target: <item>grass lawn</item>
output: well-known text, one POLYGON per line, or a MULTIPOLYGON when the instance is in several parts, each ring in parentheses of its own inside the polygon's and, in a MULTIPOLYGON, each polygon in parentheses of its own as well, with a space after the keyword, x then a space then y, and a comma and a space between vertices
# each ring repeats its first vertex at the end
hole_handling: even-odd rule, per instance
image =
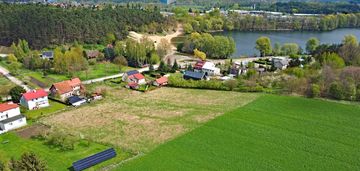
POLYGON ((14 87, 16 85, 14 84, 10 81, 4 77, 2 76, 0 76, 0 97, 4 96, 8 96, 9 94, 10 89, 14 87))
POLYGON ((228 113, 213 120, 187 134, 162 145, 143 157, 127 163, 118 170, 244 170, 338 170, 360 170, 360 106, 342 104, 319 100, 314 100, 296 97, 289 97, 265 95, 243 107, 228 113))
MULTIPOLYGON (((32 139, 25 139, 20 137, 14 133, 8 133, 0 136, 0 161, 7 161, 11 159, 11 157, 19 158, 24 152, 32 151, 38 155, 46 162, 50 170, 57 170, 62 171, 66 170, 71 166, 73 162, 81 159, 88 156, 102 151, 110 147, 103 145, 95 143, 91 143, 88 147, 86 142, 81 142, 77 143, 74 150, 70 151, 61 151, 55 148, 51 148, 46 145, 45 146, 43 141, 32 139), (9 143, 2 143, 6 141, 9 143)), ((117 163, 131 156, 130 154, 117 149, 117 157, 115 158, 100 164, 88 170, 96 170, 103 167, 113 163, 117 163)))
POLYGON ((49 115, 66 108, 67 106, 61 103, 51 100, 49 100, 49 102, 50 106, 48 107, 35 110, 24 110, 26 111, 22 113, 30 120, 37 119, 41 117, 49 115))
POLYGON ((63 129, 74 135, 82 134, 87 138, 94 141, 112 145, 135 152, 147 152, 155 148, 159 145, 178 136, 190 131, 226 112, 248 103, 257 98, 259 94, 249 94, 233 92, 168 88, 165 87, 144 93, 137 91, 128 90, 117 84, 106 82, 91 85, 85 88, 89 90, 103 88, 108 92, 106 98, 96 103, 77 108, 70 111, 66 111, 40 119, 42 123, 58 128, 63 129))

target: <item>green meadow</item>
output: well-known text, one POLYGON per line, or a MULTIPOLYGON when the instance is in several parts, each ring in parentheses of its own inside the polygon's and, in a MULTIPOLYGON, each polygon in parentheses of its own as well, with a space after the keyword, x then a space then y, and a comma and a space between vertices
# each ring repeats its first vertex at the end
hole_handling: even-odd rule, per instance
POLYGON ((118 168, 118 170, 234 170, 343 170, 360 170, 360 106, 343 104, 332 102, 293 97, 265 95, 245 106, 227 113, 180 137, 166 143, 140 158, 133 160, 118 168))

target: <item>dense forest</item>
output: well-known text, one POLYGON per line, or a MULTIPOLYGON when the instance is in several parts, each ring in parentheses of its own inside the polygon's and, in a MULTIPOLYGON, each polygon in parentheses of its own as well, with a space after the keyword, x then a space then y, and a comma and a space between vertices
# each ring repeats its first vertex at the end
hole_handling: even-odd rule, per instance
POLYGON ((108 33, 114 34, 118 40, 127 37, 129 30, 154 33, 157 32, 162 32, 171 28, 175 22, 168 18, 164 18, 157 10, 148 10, 130 9, 123 7, 105 7, 102 9, 96 9, 81 7, 62 8, 42 5, 29 4, 25 5, 4 4, 0 4, 0 45, 11 45, 11 43, 20 39, 24 39, 28 41, 31 47, 36 48, 42 48, 54 44, 62 44, 77 41, 83 43, 100 43, 108 33))

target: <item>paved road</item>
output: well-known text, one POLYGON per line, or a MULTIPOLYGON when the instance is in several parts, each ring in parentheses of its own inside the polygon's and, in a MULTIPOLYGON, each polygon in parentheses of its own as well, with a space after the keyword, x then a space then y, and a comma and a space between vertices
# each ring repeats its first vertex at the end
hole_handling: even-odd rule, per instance
POLYGON ((28 91, 32 90, 20 80, 11 75, 9 71, 5 68, 1 66, 0 67, 0 73, 6 77, 8 79, 17 85, 18 85, 22 87, 27 91, 28 91))
MULTIPOLYGON (((93 83, 100 82, 111 79, 119 78, 123 76, 124 73, 120 73, 120 74, 113 75, 99 78, 94 79, 90 80, 82 81, 83 84, 89 84, 93 83)), ((139 69, 137 70, 141 73, 142 72, 149 71, 149 67, 144 68, 139 69)), ((158 65, 154 65, 154 69, 157 69, 158 67, 158 65)))

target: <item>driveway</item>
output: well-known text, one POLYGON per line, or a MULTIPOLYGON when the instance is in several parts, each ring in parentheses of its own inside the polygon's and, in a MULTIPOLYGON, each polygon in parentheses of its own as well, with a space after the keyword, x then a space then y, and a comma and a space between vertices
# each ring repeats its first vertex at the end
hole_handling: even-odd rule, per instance
POLYGON ((1 66, 0 67, 0 73, 4 76, 9 80, 16 84, 17 85, 21 86, 22 87, 27 91, 28 91, 32 90, 20 80, 11 75, 9 71, 5 68, 1 66))

